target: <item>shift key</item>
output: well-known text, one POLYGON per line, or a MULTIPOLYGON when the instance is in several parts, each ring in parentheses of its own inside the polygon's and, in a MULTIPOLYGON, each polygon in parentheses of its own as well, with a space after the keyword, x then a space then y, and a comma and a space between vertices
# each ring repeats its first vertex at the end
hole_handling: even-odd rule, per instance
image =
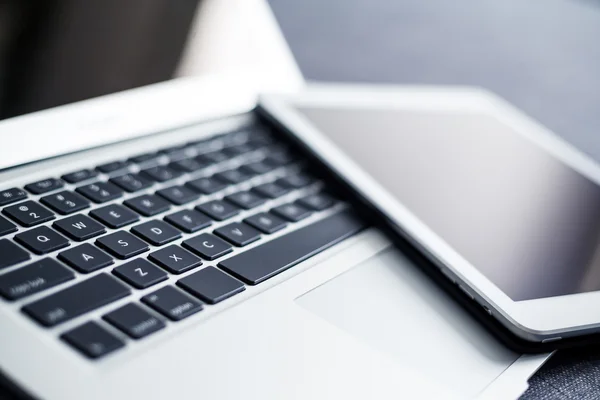
POLYGON ((326 249, 363 230, 366 226, 364 222, 348 211, 342 211, 298 230, 226 259, 218 264, 220 268, 251 285, 256 285, 292 267, 326 249))
POLYGON ((130 290, 124 285, 108 274, 103 273, 73 286, 32 303, 24 306, 22 310, 41 324, 48 327, 54 326, 115 301, 124 297, 130 294, 130 290))

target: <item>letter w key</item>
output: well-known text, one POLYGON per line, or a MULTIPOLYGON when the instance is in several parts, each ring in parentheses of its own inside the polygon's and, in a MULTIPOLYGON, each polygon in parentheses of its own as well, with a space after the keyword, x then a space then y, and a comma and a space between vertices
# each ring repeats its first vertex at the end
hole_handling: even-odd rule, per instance
POLYGON ((55 222, 52 226, 75 241, 83 241, 105 233, 106 230, 104 226, 85 215, 78 214, 55 222))
POLYGON ((77 222, 72 224, 73 227, 80 230, 85 229, 87 227, 84 222, 77 222))

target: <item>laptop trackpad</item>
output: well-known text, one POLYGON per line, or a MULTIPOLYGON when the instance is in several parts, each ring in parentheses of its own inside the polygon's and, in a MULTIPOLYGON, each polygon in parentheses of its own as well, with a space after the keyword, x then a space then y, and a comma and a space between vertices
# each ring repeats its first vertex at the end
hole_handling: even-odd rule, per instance
POLYGON ((374 348, 387 354, 403 364, 419 370, 422 374, 450 387, 467 397, 471 397, 480 392, 520 356, 504 347, 422 273, 415 268, 398 250, 392 249, 383 252, 297 299, 300 305, 365 342, 374 348))

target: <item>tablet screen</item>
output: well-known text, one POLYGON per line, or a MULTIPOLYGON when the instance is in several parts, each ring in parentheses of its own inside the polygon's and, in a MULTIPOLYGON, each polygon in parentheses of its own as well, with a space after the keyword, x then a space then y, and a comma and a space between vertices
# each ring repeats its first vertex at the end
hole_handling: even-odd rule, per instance
POLYGON ((600 187, 507 126, 490 116, 473 114, 319 107, 298 109, 306 118, 424 223, 511 298, 517 301, 600 290, 600 187))

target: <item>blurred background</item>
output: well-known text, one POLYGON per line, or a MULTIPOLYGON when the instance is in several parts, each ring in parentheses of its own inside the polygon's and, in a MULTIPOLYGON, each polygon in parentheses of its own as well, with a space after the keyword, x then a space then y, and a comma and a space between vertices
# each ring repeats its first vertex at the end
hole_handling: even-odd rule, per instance
MULTIPOLYGON (((495 92, 599 160, 600 140, 597 133, 600 122, 600 0, 306 0, 268 0, 306 78, 311 80, 419 84, 450 84, 483 86, 495 92)), ((195 73, 192 54, 199 41, 196 15, 202 0, 26 0, 0 0, 0 119, 71 102, 195 73)))
POLYGON ((331 81, 353 81, 387 83, 476 85, 490 89, 600 161, 600 0, 326 0, 269 0, 277 18, 306 78, 331 81))
POLYGON ((0 119, 161 81, 173 77, 184 51, 198 4, 198 0, 126 0, 0 0, 0 119))

